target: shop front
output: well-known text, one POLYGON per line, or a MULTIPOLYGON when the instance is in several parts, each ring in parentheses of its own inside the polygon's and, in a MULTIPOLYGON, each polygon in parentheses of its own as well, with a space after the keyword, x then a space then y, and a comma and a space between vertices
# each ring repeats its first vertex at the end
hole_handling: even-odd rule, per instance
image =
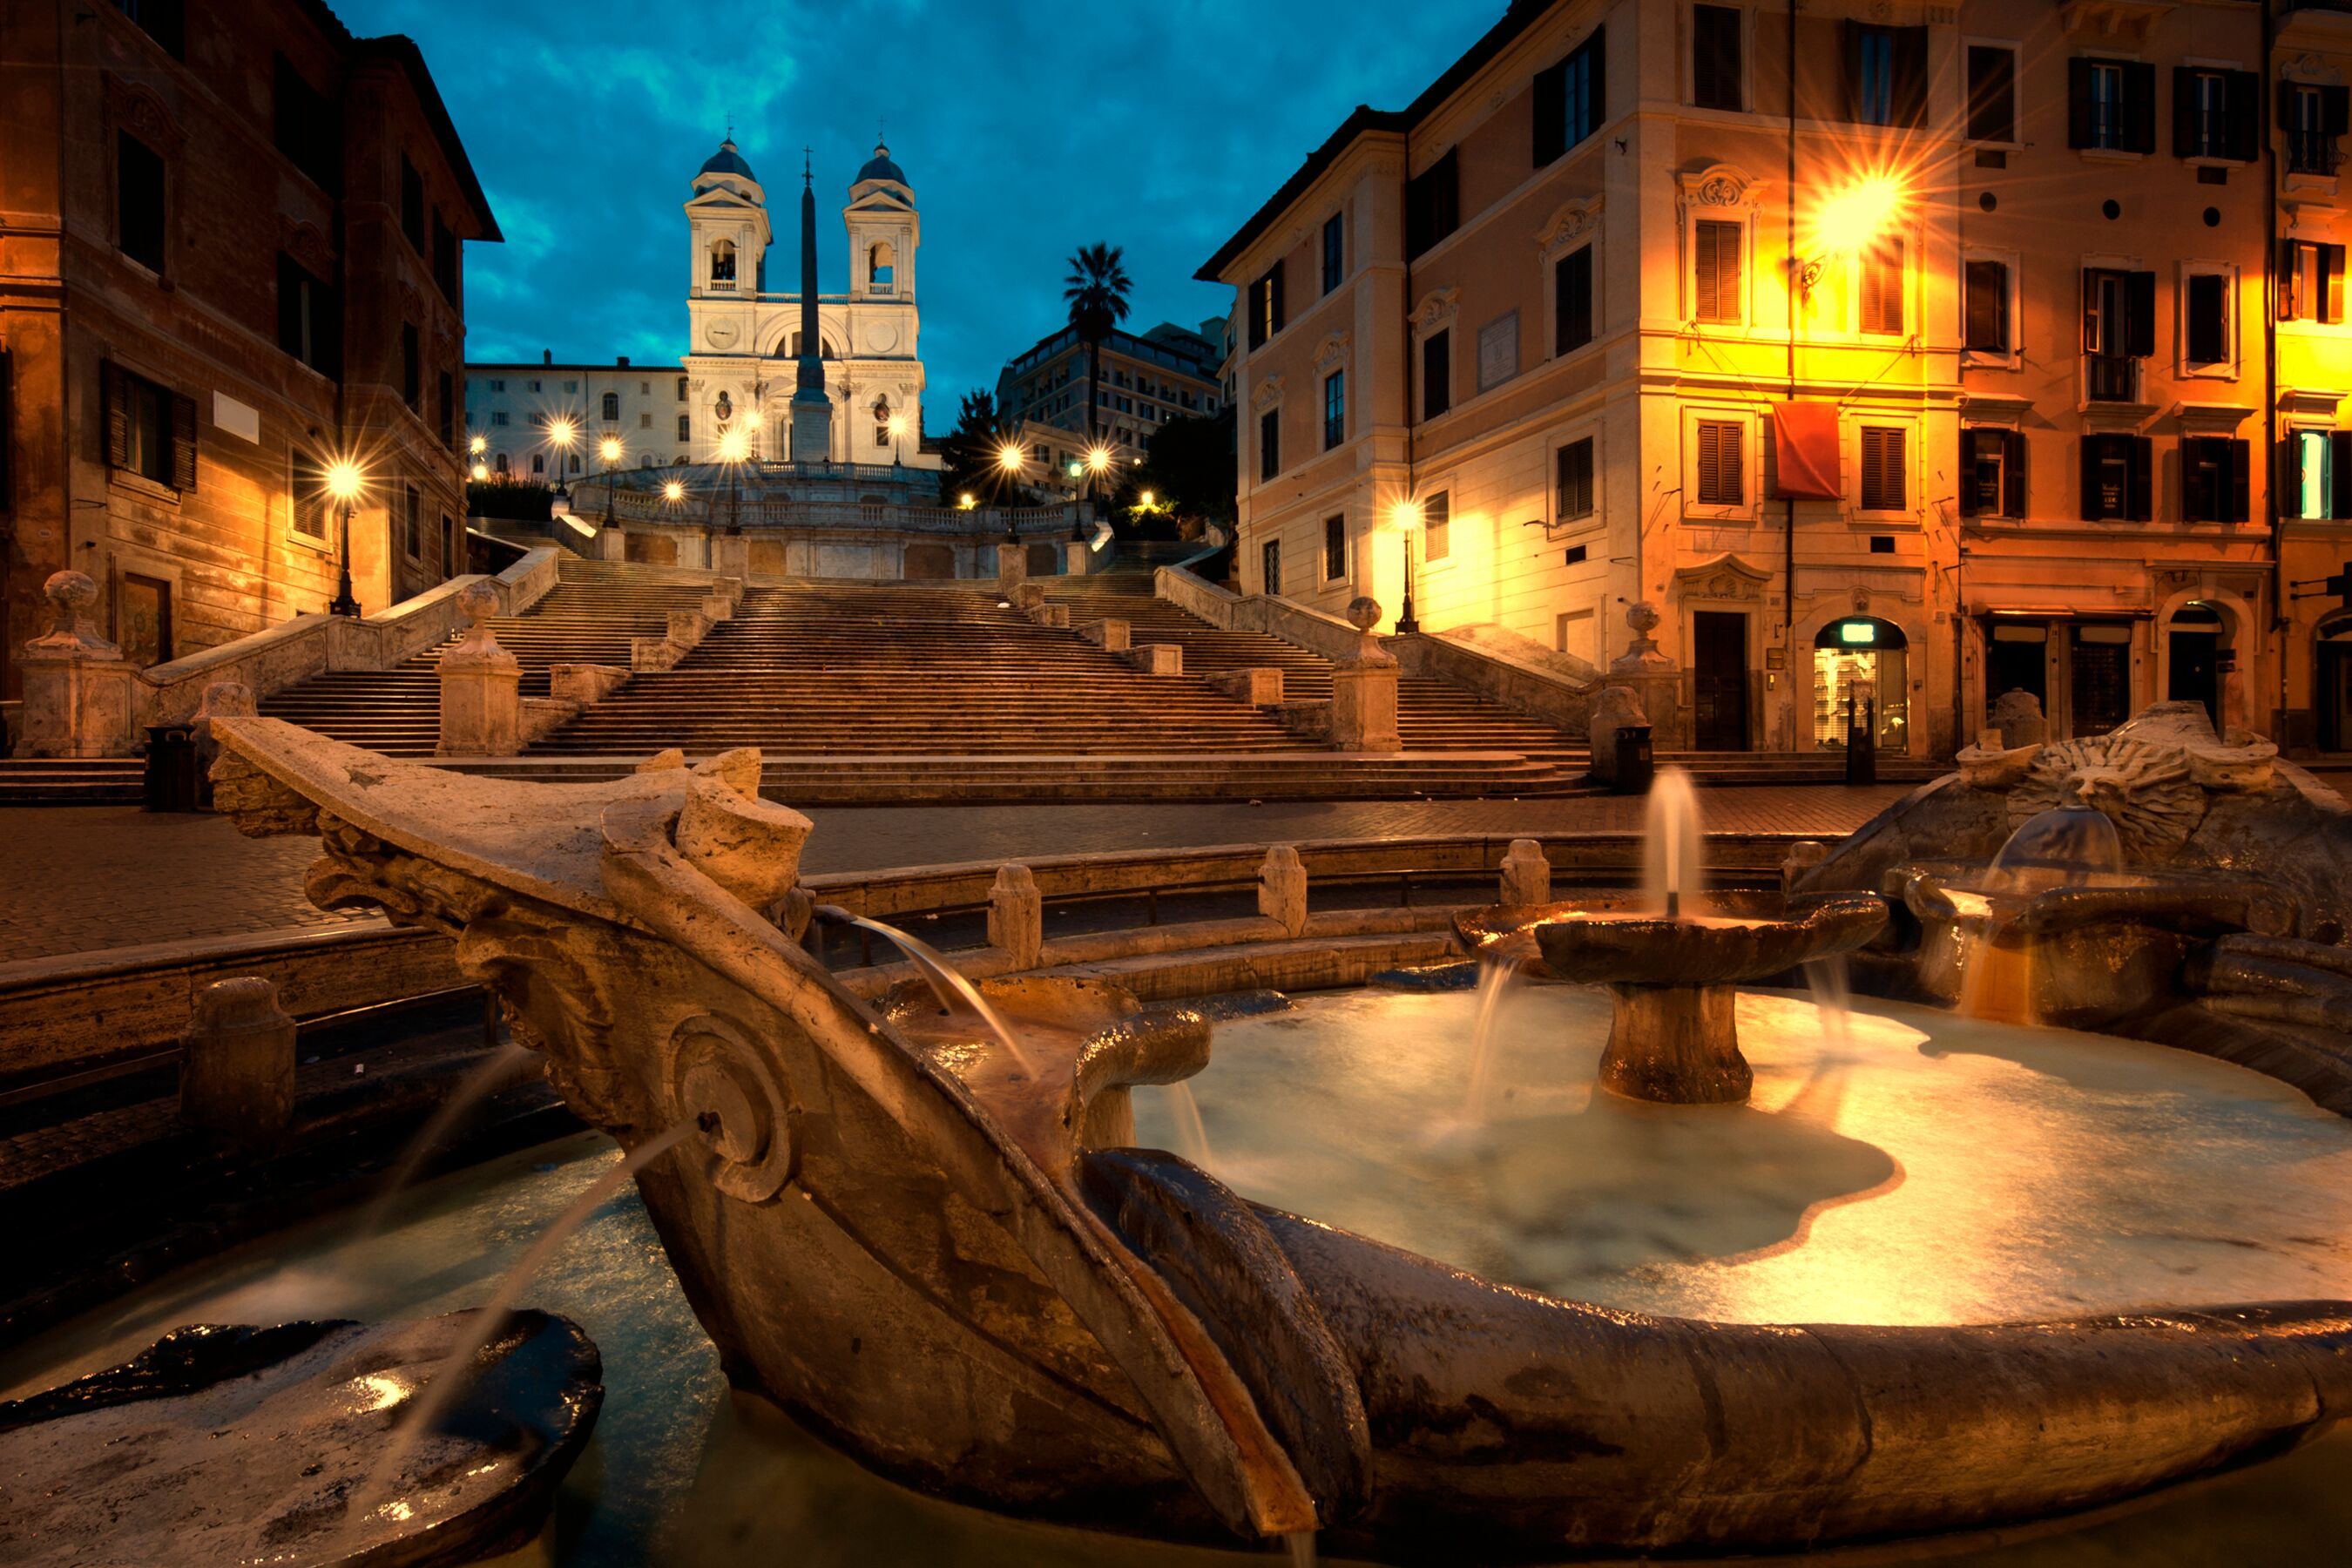
POLYGON ((1877 751, 1900 754, 1910 751, 1908 641, 1901 627, 1891 621, 1856 615, 1827 623, 1816 634, 1812 654, 1812 744, 1821 749, 1843 749, 1848 741, 1848 702, 1852 701, 1854 724, 1872 714, 1877 751))

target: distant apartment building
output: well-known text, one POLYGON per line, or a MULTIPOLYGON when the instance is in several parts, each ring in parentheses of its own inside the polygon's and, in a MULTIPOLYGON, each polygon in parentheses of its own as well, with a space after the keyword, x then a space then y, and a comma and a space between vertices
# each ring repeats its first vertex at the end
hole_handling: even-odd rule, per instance
POLYGON ((19 693, 16 650, 50 624, 44 581, 68 568, 96 581, 98 627, 142 666, 191 654, 329 605, 337 590, 341 511, 324 492, 323 473, 338 457, 356 458, 365 479, 351 519, 350 568, 360 606, 371 614, 464 569, 458 381, 464 340, 463 242, 501 237, 420 52, 407 37, 355 38, 315 0, 255 0, 244 5, 21 5, 0 8, 0 696, 19 693))
POLYGON ((2056 738, 2101 732, 2151 700, 2186 699, 2297 746, 2352 747, 2352 614, 2320 585, 2352 552, 2352 327, 2345 321, 2342 164, 2352 16, 2334 5, 2103 0, 1772 5, 1561 0, 1516 5, 1407 108, 1353 113, 1199 273, 1234 287, 1243 583, 1330 610, 1370 592, 1395 616, 1408 578, 1423 628, 1498 625, 1603 668, 1629 650, 1628 605, 1648 602, 1680 687, 1659 740, 1712 749, 1795 750, 1843 744, 1845 698, 1870 695, 1882 748, 1928 755, 1973 738, 2004 691, 2038 697, 2056 738))
POLYGON ((1169 419, 1213 415, 1223 405, 1218 373, 1223 322, 1210 321, 1200 331, 1164 322, 1139 335, 1115 330, 1100 346, 1096 413, 1090 435, 1087 416, 1087 350, 1073 326, 1052 333, 1006 364, 996 384, 997 412, 1030 456, 1032 482, 1067 495, 1083 491, 1086 480, 1068 472, 1096 442, 1110 447, 1113 462, 1129 466, 1144 455, 1151 435, 1169 419))
POLYGON ((554 483, 557 478, 592 475, 605 467, 601 448, 607 437, 621 442, 617 468, 642 468, 685 465, 693 450, 688 378, 673 365, 634 366, 626 356, 606 364, 555 363, 550 353, 539 362, 467 364, 465 368, 465 424, 467 434, 483 444, 471 458, 489 478, 554 483), (556 438, 569 433, 569 447, 556 438))

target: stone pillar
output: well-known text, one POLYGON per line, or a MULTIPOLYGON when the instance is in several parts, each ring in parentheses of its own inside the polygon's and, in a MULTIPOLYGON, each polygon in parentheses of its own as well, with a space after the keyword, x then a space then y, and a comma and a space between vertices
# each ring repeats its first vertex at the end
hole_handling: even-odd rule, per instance
POLYGON ((1073 576, 1085 575, 1090 571, 1097 554, 1086 542, 1069 541, 1064 543, 1064 574, 1073 576))
POLYGON ((220 751, 212 734, 212 721, 217 718, 255 716, 257 712, 257 700, 250 688, 238 681, 222 680, 207 684, 202 703, 193 721, 199 772, 198 808, 211 810, 212 799, 211 769, 220 751))
POLYGON ((1537 906, 1550 902, 1550 866, 1538 841, 1529 837, 1513 839, 1500 867, 1500 902, 1507 906, 1537 906))
POLYGON ((749 541, 745 535, 717 532, 710 536, 709 543, 709 566, 712 570, 723 574, 745 577, 749 573, 749 541))
POLYGON ((1035 968, 1042 951, 1042 898, 1029 868, 1017 864, 1002 865, 991 890, 986 929, 989 944, 1006 952, 1017 969, 1035 968))
POLYGON ((180 1075, 180 1117, 189 1124, 248 1143, 267 1145, 279 1140, 291 1123, 295 1095, 296 1022, 278 1008, 275 984, 261 976, 242 976, 213 982, 197 993, 180 1075))
POLYGON ((723 593, 708 594, 701 601, 700 613, 706 621, 715 623, 729 621, 732 619, 736 601, 723 593))
POLYGON ((626 560, 625 531, 616 525, 610 529, 601 530, 591 543, 590 558, 605 561, 623 561, 626 560))
POLYGON ((459 608, 472 623, 461 641, 439 661, 440 732, 438 753, 446 756, 511 756, 520 751, 522 731, 520 662, 499 645, 488 622, 499 610, 499 595, 486 581, 477 581, 460 591, 459 608))
POLYGON ((1636 704, 1652 727, 1654 750, 1680 749, 1689 743, 1687 721, 1681 702, 1682 670, 1658 648, 1653 633, 1662 619, 1654 605, 1645 601, 1628 605, 1626 618, 1633 634, 1627 652, 1611 662, 1606 682, 1612 687, 1621 687, 1632 692, 1636 704))
POLYGON ((1339 662, 1334 672, 1330 741, 1333 747, 1342 751, 1391 752, 1402 749, 1397 719, 1399 668, 1395 658, 1381 647, 1371 628, 1380 619, 1381 606, 1375 599, 1361 595, 1348 605, 1347 618, 1359 633, 1359 645, 1354 656, 1339 662))
POLYGON ((1125 651, 1130 647, 1130 623, 1121 618, 1106 618, 1079 628, 1079 636, 1108 651, 1125 651))
POLYGON ((1292 937, 1304 933, 1307 910, 1307 877, 1295 846, 1270 846, 1258 875, 1257 906, 1260 916, 1277 921, 1292 937))
POLYGON ((53 574, 43 584, 56 617, 52 630, 26 643, 20 656, 24 691, 15 754, 26 757, 102 757, 133 755, 137 742, 136 669, 123 661, 119 647, 100 635, 86 611, 97 599, 97 584, 84 574, 70 571, 53 574))
POLYGON ((1000 543, 996 547, 996 575, 1000 591, 1009 595, 1012 590, 1028 580, 1026 547, 1018 543, 1000 543))

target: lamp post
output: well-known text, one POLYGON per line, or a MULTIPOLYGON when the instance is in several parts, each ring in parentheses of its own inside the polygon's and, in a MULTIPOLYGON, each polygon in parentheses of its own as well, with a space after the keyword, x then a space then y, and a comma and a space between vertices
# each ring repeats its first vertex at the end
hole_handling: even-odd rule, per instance
POLYGON ((487 481, 488 472, 484 457, 487 450, 487 438, 479 435, 472 435, 468 440, 468 453, 471 460, 469 471, 470 477, 476 482, 487 481))
POLYGON ((730 500, 729 521, 725 532, 731 536, 740 534, 740 468, 750 450, 749 437, 741 428, 732 428, 722 434, 719 447, 719 457, 728 468, 730 482, 730 500))
POLYGON ((624 446, 619 438, 607 435, 599 443, 599 456, 604 466, 603 471, 605 502, 604 526, 609 529, 614 524, 614 473, 619 460, 624 455, 624 446))
MULTIPOLYGON (((1099 479, 1112 466, 1113 455, 1107 444, 1096 443, 1089 447, 1085 458, 1085 465, 1087 475, 1087 499, 1089 503, 1099 505, 1099 479)), ((1086 534, 1074 511, 1072 537, 1074 541, 1085 541, 1086 534)))
POLYGON ((887 429, 893 444, 894 457, 894 467, 902 466, 902 440, 907 428, 907 420, 903 416, 894 415, 888 419, 887 429))
POLYGON ((1397 503, 1393 512, 1402 536, 1403 574, 1400 612, 1395 629, 1398 636, 1416 633, 1418 628, 1413 610, 1413 542, 1422 516, 1422 507, 1416 500, 1407 499, 1397 503))
POLYGON ((559 518, 569 513, 571 496, 564 479, 566 458, 578 439, 577 426, 569 416, 558 416, 547 425, 547 438, 557 479, 550 497, 551 518, 559 518))
POLYGON ((351 569, 351 520, 354 504, 363 487, 365 478, 358 464, 348 458, 335 460, 326 471, 326 486, 330 495, 341 505, 339 541, 338 593, 330 606, 331 614, 357 618, 362 609, 354 595, 351 569))

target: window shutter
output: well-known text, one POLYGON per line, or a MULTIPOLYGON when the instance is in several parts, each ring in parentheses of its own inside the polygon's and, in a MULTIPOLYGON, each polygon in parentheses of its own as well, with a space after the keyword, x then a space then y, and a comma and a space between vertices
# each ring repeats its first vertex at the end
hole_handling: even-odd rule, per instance
POLYGON ((1976 475, 1977 456, 1980 441, 1990 433, 1964 426, 1959 431, 1959 450, 1958 466, 1959 512, 1963 518, 1979 516, 1981 510, 1976 475))
POLYGON ((1555 283, 1556 353, 1565 353, 1585 346, 1592 338, 1591 282, 1591 247, 1586 245, 1562 258, 1556 266, 1555 283))
POLYGON ((2320 270, 2324 273, 2323 294, 2317 319, 2324 323, 2342 323, 2345 319, 2345 268, 2346 248, 2343 245, 2324 245, 2317 247, 2320 270))
POLYGON ((1893 29, 1893 123, 1902 126, 1920 126, 1926 122, 1927 94, 1927 27, 1906 26, 1893 29))
POLYGON ((2006 430, 2001 433, 2003 448, 2002 502, 2004 515, 2021 519, 2026 517, 2025 457, 2025 439, 2021 430, 2006 430))
POLYGON ((2218 497, 2210 492, 2208 471, 2204 460, 2209 438, 2189 437, 2180 442, 2180 453, 2182 515, 2185 521, 2221 521, 2218 497))
POLYGON ((182 491, 193 491, 196 487, 196 414, 194 401, 189 396, 173 395, 171 400, 171 426, 173 484, 182 491))
POLYGON ((2081 289, 2082 311, 2081 349, 2085 353, 2098 352, 2098 325, 2095 315, 2098 274, 2095 269, 2086 268, 2083 270, 2081 289))
POLYGON ((1727 424, 1721 426, 1718 458, 1719 477, 1727 504, 1738 505, 1744 498, 1743 456, 1740 426, 1727 424))
POLYGON ((1717 446, 1718 426, 1702 423, 1698 427, 1698 461, 1699 500, 1702 504, 1711 504, 1720 493, 1717 446))
POLYGON ((1548 165, 1566 151, 1565 124, 1565 79, 1567 62, 1563 60, 1537 73, 1533 85, 1533 164, 1538 168, 1548 165))
POLYGON ((2198 155, 2201 150, 2198 143, 2198 121, 2195 79, 2198 73, 2188 67, 2175 67, 2172 71, 2172 89, 2173 155, 2184 158, 2198 155))
POLYGON ((2068 145, 2072 148, 2086 148, 2094 145, 2092 78, 2094 63, 2084 57, 2072 57, 2068 61, 2068 98, 2069 118, 2068 145))
POLYGON ((101 386, 105 425, 105 461, 110 468, 126 468, 129 465, 127 415, 124 405, 122 373, 111 361, 101 361, 101 386))
POLYGON ((2187 358, 2194 363, 2215 363, 2226 359, 2226 282, 2219 274, 2197 274, 2187 279, 2188 329, 2187 358))
POLYGON ((2352 520, 2352 430, 2329 432, 2330 463, 2330 518, 2352 520))
POLYGON ((2279 500, 2277 510, 2282 518, 2300 518, 2302 491, 2301 445, 2300 435, 2292 431, 2275 443, 2274 483, 2279 500))
POLYGON ((1279 332, 1286 323, 1285 261, 1277 258, 1269 274, 1272 327, 1274 332, 1279 332))
POLYGON ((2124 63, 2124 89, 2125 148, 2145 153, 2156 151, 2156 77, 2154 65, 2141 62, 2124 63))
POLYGON ((2125 437, 2128 444, 2126 517, 2131 521, 2149 521, 2151 517, 2151 466, 2152 440, 2144 437, 2125 437))
POLYGON ((2296 128, 2295 107, 2297 83, 2282 78, 2275 85, 2275 118, 2278 130, 2292 131, 2296 128))
POLYGON ((2225 102, 2227 131, 2226 154, 2233 160, 2251 162, 2258 155, 2259 136, 2257 109, 2263 79, 2255 72, 2231 71, 2225 73, 2225 102))
POLYGON ((1589 85, 1590 125, 1596 132, 1607 121, 1606 62, 1605 29, 1596 25, 1584 47, 1589 50, 1589 85))
POLYGON ((2155 351, 2155 273, 2151 271, 2136 271, 2126 274, 2126 324, 2125 353, 2136 357, 2151 356, 2155 351))
POLYGON ((2340 86, 2324 86, 2320 89, 2322 108, 2321 129, 2324 135, 2340 137, 2352 129, 2352 89, 2340 86))
POLYGON ((2227 521, 2243 522, 2251 520, 2250 492, 2251 445, 2247 439, 2240 438, 2226 442, 2229 495, 2227 521))
POLYGON ((2103 437, 2097 435, 2085 435, 2081 441, 2081 516, 2086 520, 2096 520, 2102 516, 2099 478, 2103 437))

